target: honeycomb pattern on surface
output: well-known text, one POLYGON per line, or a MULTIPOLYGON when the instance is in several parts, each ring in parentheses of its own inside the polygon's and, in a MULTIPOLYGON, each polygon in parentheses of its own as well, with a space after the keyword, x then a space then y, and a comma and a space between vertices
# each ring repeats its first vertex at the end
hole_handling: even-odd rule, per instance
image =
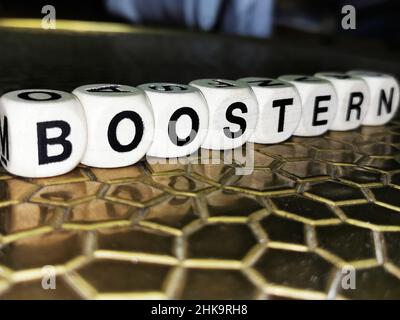
MULTIPOLYGON (((215 299, 305 299, 400 298, 400 177, 400 118, 385 126, 365 127, 349 132, 330 132, 321 137, 305 138, 295 137, 284 143, 271 145, 256 145, 254 156, 255 171, 249 176, 235 176, 236 164, 158 163, 150 161, 120 169, 101 169, 82 166, 63 176, 41 179, 26 179, 11 176, 0 169, 0 299, 215 299), (43 290, 43 266, 51 266, 56 275, 56 290, 43 290), (356 271, 356 290, 346 290, 340 285, 346 275, 342 271, 349 266, 356 271)), ((108 82, 136 85, 157 80, 181 83, 216 75, 234 79, 253 74, 276 76, 288 73, 312 74, 320 70, 376 69, 400 75, 400 65, 393 57, 385 58, 379 54, 366 58, 374 50, 354 54, 343 45, 318 47, 304 43, 260 41, 234 37, 189 34, 116 33, 110 34, 81 32, 10 30, 1 29, 0 93, 23 88, 48 88, 70 91, 83 84, 108 82)))
POLYGON ((98 299, 109 298, 146 299, 150 298, 171 299, 256 299, 281 298, 328 299, 373 298, 400 298, 400 156, 398 149, 400 142, 400 121, 395 121, 383 128, 365 128, 345 133, 331 132, 318 138, 293 138, 287 142, 275 145, 255 145, 255 169, 251 175, 240 176, 235 174, 236 164, 200 164, 195 162, 159 164, 145 161, 129 167, 114 169, 96 169, 82 166, 63 176, 41 179, 28 179, 13 177, 2 171, 0 178, 0 298, 5 299, 98 299), (43 266, 52 266, 56 276, 56 290, 42 290, 43 266), (346 274, 342 271, 349 266, 355 270, 356 289, 346 289, 340 285, 346 274))

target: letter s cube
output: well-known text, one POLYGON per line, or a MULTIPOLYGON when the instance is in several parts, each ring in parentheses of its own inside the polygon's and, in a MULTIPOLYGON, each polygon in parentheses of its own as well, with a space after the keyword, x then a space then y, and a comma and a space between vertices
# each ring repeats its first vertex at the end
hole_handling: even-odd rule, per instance
POLYGON ((10 173, 26 177, 45 177, 63 174, 75 168, 79 163, 85 151, 87 139, 86 121, 81 104, 72 94, 60 91, 40 89, 31 89, 10 92, 5 94, 0 98, 1 142, 1 162, 4 168, 10 173))
POLYGON ((207 102, 209 110, 209 128, 205 139, 202 145, 202 148, 217 150, 226 150, 240 147, 248 141, 253 133, 257 123, 258 113, 258 104, 256 98, 251 89, 246 83, 231 80, 217 79, 199 79, 190 82, 190 85, 199 89, 204 96, 207 102))

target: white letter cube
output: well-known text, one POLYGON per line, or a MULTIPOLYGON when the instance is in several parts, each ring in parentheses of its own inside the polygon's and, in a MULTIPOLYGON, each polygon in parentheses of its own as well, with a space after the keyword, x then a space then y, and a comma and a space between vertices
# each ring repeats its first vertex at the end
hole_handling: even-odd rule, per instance
POLYGON ((388 74, 374 72, 353 70, 347 73, 365 81, 369 89, 370 97, 370 101, 368 110, 362 122, 363 125, 371 125, 373 126, 385 124, 391 120, 397 111, 399 104, 399 84, 395 78, 388 74))
POLYGON ((155 124, 154 138, 147 155, 153 157, 168 158, 181 157, 191 154, 199 149, 207 133, 208 125, 208 110, 206 102, 198 89, 187 85, 168 83, 151 83, 138 86, 146 93, 151 104, 154 116, 155 124))
POLYGON ((110 168, 127 166, 135 163, 143 157, 149 149, 152 142, 154 131, 154 119, 150 104, 144 92, 134 87, 114 84, 95 84, 91 85, 87 85, 76 88, 73 92, 80 100, 85 112, 88 130, 88 142, 85 154, 81 162, 86 165, 95 167, 110 168))
POLYGON ((208 149, 222 150, 233 149, 239 147, 248 141, 253 133, 257 122, 258 114, 258 103, 251 89, 247 84, 232 80, 212 79, 200 79, 190 82, 190 85, 199 89, 204 96, 207 102, 209 110, 209 128, 207 136, 203 142, 202 147, 208 149))
POLYGON ((337 99, 335 91, 332 85, 327 80, 307 75, 285 75, 278 78, 281 80, 292 83, 298 91, 301 99, 302 109, 302 114, 300 122, 293 135, 302 136, 317 136, 326 132, 330 127, 336 114, 337 106, 337 99))
POLYGON ((323 73, 317 73, 315 76, 329 81, 333 86, 336 92, 338 101, 338 106, 335 117, 330 127, 330 130, 344 131, 353 130, 360 126, 367 112, 369 105, 369 90, 367 84, 361 79, 344 73, 327 72, 323 73))
POLYGON ((69 93, 60 91, 43 89, 32 89, 9 92, 3 95, 0 100, 1 136, 1 161, 5 169, 12 174, 28 177, 47 177, 63 174, 75 168, 81 160, 86 147, 87 135, 85 116, 81 105, 77 98, 69 93))
POLYGON ((297 127, 301 118, 301 103, 299 95, 295 87, 290 83, 275 79, 269 78, 261 78, 250 77, 237 80, 243 82, 249 85, 253 91, 257 99, 259 107, 259 115, 257 125, 255 130, 249 141, 257 143, 267 144, 278 143, 290 138, 297 127))

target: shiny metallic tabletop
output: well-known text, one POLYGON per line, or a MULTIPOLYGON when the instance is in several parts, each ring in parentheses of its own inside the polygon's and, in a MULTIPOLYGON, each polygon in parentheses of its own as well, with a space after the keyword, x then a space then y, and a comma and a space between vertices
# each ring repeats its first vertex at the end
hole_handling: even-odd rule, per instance
MULTIPOLYGON (((283 144, 255 146, 255 172, 246 176, 235 175, 235 166, 230 164, 152 164, 144 161, 130 167, 115 169, 95 169, 82 166, 63 176, 45 179, 25 179, 0 173, 0 299, 153 298, 193 299, 360 298, 400 298, 400 119, 385 126, 367 127, 344 133, 331 132, 316 138, 293 138, 283 144), (43 290, 42 285, 43 275, 49 270, 56 272, 56 290, 43 290), (343 286, 347 272, 354 272, 356 288, 346 290, 343 286)), ((326 68, 342 70, 369 66, 384 71, 390 68, 398 73, 400 65, 378 59, 364 60, 338 54, 339 59, 328 59, 329 50, 293 49, 291 63, 285 63, 285 44, 259 43, 244 39, 198 36, 123 34, 49 33, 2 30, 0 34, 1 87, 3 91, 27 87, 45 87, 68 90, 86 83, 116 82, 135 85, 151 81, 187 82, 193 79, 212 76, 235 78, 259 74, 273 76, 290 72, 316 72, 326 68)))

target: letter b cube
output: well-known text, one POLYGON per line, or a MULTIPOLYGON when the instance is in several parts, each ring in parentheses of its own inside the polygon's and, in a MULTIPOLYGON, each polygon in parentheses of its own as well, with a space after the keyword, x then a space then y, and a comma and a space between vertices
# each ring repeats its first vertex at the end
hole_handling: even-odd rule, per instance
POLYGON ((4 168, 10 173, 26 177, 44 177, 60 175, 71 170, 79 164, 85 150, 87 138, 86 122, 81 104, 72 94, 60 91, 37 89, 15 91, 7 93, 0 98, 0 118, 1 162, 4 168))

